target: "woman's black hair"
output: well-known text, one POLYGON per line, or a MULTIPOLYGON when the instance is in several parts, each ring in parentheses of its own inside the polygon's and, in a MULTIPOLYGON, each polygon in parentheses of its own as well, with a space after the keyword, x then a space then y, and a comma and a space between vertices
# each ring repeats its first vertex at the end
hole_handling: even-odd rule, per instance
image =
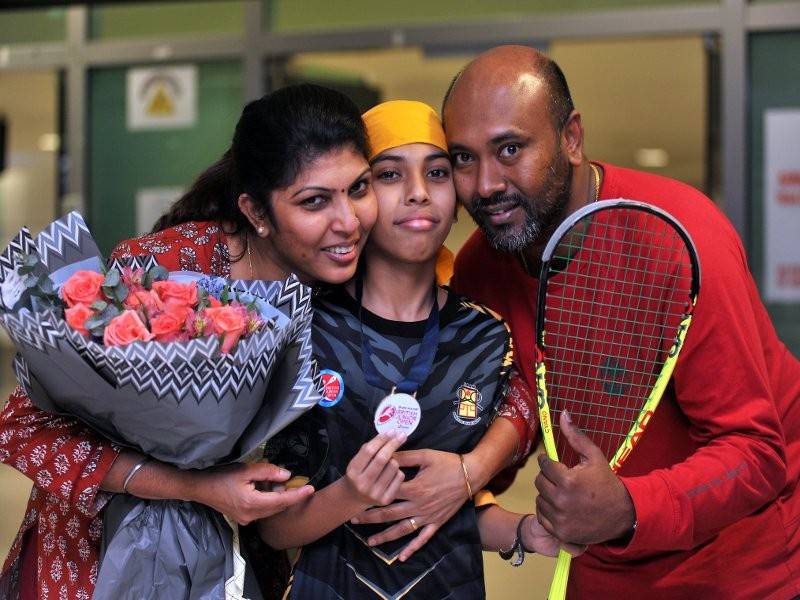
POLYGON ((249 195, 266 218, 272 220, 271 191, 291 185, 305 165, 331 150, 348 147, 368 157, 367 134, 358 108, 348 97, 338 91, 312 84, 298 84, 282 88, 246 105, 237 124, 231 146, 220 159, 201 174, 186 193, 154 225, 155 232, 192 220, 215 221, 226 224, 228 233, 234 234, 252 227, 238 206, 238 197, 244 193, 249 195))

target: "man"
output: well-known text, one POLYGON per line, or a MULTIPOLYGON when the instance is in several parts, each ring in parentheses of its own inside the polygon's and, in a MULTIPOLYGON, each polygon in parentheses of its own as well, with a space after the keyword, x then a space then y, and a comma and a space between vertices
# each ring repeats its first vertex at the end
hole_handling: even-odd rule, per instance
POLYGON ((742 243, 722 213, 701 193, 676 181, 586 160, 581 115, 574 109, 565 78, 556 64, 534 49, 508 45, 481 54, 454 80, 442 108, 458 196, 480 227, 456 258, 453 288, 497 310, 510 323, 519 365, 532 388, 535 384, 532 370, 538 267, 547 238, 567 214, 596 199, 623 197, 649 202, 668 211, 687 227, 697 246, 704 278, 693 322, 670 385, 643 438, 617 476, 599 449, 563 417, 560 425, 568 441, 583 457, 573 469, 539 456, 537 514, 544 528, 563 541, 591 545, 587 553, 573 562, 568 591, 573 598, 619 598, 646 591, 650 598, 792 598, 800 594, 800 498, 794 493, 800 470, 800 364, 778 339, 749 272, 742 243))

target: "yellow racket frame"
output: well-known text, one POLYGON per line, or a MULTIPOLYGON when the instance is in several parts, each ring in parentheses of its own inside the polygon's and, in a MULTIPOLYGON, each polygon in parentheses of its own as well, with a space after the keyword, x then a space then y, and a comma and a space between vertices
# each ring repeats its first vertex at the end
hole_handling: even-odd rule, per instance
MULTIPOLYGON (((650 212, 666 217, 668 222, 674 225, 684 238, 693 263, 694 275, 696 279, 692 295, 679 325, 676 337, 653 387, 641 410, 622 443, 608 464, 616 473, 640 439, 660 401, 671 378, 693 316, 699 289, 699 267, 693 243, 686 232, 671 216, 656 208, 639 202, 619 199, 600 202, 586 207, 589 211, 580 210, 572 216, 575 220, 604 206, 630 208, 640 207, 650 212)), ((548 457, 555 461, 559 460, 553 433, 553 427, 548 400, 544 346, 545 331, 542 331, 540 340, 536 347, 535 376, 537 391, 537 401, 540 424, 545 450, 548 457)), ((547 598, 551 600, 565 600, 572 555, 561 549, 557 559, 556 567, 547 598)), ((552 240, 560 238, 563 230, 568 228, 562 224, 553 235, 545 253, 551 248, 552 240)), ((541 282, 544 280, 546 266, 543 264, 541 282)), ((539 310, 543 310, 543 298, 539 298, 539 310)))

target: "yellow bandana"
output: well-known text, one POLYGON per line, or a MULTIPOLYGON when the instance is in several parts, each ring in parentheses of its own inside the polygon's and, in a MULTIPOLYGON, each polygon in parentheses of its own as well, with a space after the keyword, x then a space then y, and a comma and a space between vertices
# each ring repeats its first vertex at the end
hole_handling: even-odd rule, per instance
POLYGON ((370 146, 369 161, 373 160, 377 155, 388 149, 411 143, 429 143, 447 152, 447 145, 445 135, 439 118, 434 109, 422 102, 405 100, 394 100, 381 103, 364 113, 363 118, 369 138, 370 146))

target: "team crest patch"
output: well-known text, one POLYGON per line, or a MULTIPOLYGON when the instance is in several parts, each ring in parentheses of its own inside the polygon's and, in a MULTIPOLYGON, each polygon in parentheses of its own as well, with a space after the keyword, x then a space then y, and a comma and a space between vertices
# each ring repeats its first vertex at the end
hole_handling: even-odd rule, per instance
POLYGON ((481 421, 479 415, 481 407, 482 394, 475 386, 467 383, 463 383, 456 392, 457 398, 454 402, 456 406, 453 415, 454 419, 461 424, 470 426, 476 424, 481 421))
POLYGON ((322 400, 320 400, 319 405, 325 407, 331 407, 337 404, 342 398, 344 391, 344 382, 341 374, 332 370, 325 369, 320 371, 321 380, 323 385, 322 400))

